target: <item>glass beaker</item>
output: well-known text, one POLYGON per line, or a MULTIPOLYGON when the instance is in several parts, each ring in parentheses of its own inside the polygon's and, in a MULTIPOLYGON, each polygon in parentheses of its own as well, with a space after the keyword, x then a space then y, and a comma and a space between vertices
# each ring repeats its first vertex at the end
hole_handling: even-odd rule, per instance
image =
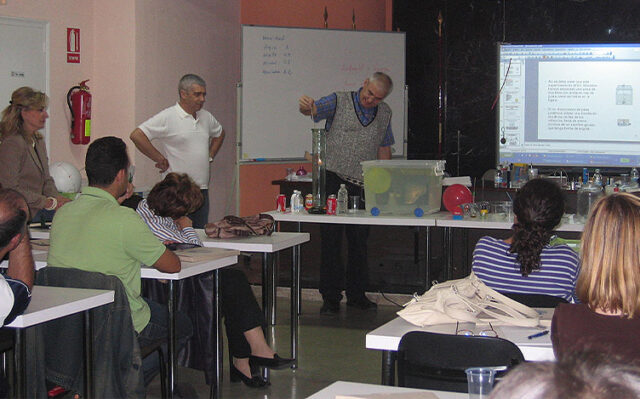
POLYGON ((312 128, 312 184, 313 208, 315 211, 319 211, 323 209, 326 202, 326 167, 325 163, 326 143, 326 130, 323 128, 312 128))
POLYGON ((603 195, 602 188, 599 184, 595 184, 591 182, 582 185, 577 192, 577 201, 576 214, 577 218, 581 221, 585 221, 587 219, 589 212, 591 208, 599 198, 603 195))

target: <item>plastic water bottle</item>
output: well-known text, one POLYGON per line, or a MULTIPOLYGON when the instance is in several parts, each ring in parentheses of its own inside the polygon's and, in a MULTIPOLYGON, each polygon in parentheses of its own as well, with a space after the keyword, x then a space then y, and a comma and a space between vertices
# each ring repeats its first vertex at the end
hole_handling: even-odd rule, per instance
POLYGON ((633 167, 630 173, 630 177, 632 182, 638 183, 640 178, 640 174, 637 169, 637 168, 633 167))
POLYGON ((300 213, 304 206, 301 193, 299 190, 294 190, 293 194, 292 194, 290 203, 291 205, 291 212, 294 213, 300 213))
POLYGON ((345 184, 341 184, 337 196, 337 214, 345 214, 347 213, 348 199, 348 192, 346 188, 345 184))
POLYGON ((593 180, 594 184, 598 185, 601 187, 603 186, 604 182, 603 183, 603 178, 601 174, 599 169, 595 169, 595 171, 593 175, 593 180))
POLYGON ((499 188, 502 187, 503 178, 504 178, 501 164, 497 166, 494 177, 494 186, 495 188, 499 188))

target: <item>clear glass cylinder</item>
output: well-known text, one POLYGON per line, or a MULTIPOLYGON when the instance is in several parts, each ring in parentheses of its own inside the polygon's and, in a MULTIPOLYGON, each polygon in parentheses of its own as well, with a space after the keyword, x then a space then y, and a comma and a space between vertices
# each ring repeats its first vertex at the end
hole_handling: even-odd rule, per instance
POLYGON ((577 218, 581 221, 586 221, 590 210, 595 203, 603 194, 601 185, 591 183, 583 184, 582 186, 577 192, 577 201, 576 214, 577 218))
POLYGON ((326 167, 325 163, 326 145, 326 130, 323 128, 312 128, 312 184, 313 206, 316 210, 321 210, 324 206, 326 202, 326 167))

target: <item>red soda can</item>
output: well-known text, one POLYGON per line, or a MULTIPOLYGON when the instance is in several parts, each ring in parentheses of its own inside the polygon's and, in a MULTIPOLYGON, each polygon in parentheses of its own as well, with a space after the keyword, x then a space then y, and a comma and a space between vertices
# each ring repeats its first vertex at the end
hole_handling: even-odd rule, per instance
POLYGON ((308 210, 312 208, 313 206, 313 195, 309 193, 305 197, 305 209, 308 210))
POLYGON ((285 212, 286 210, 286 196, 283 194, 279 194, 277 198, 277 206, 276 211, 279 212, 285 212))
POLYGON ((336 215, 337 202, 336 195, 332 194, 327 198, 326 209, 326 214, 329 215, 336 215))

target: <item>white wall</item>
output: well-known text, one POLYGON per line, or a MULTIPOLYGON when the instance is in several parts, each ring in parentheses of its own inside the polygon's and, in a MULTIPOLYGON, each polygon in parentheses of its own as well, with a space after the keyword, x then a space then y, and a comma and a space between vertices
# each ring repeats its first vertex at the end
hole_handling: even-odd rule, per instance
MULTIPOLYGON (((180 77, 187 73, 199 74, 207 83, 207 100, 204 107, 218 119, 225 129, 226 139, 220 152, 213 163, 210 197, 211 207, 210 220, 221 219, 226 214, 235 213, 235 194, 232 188, 235 161, 236 121, 236 98, 235 85, 240 79, 240 28, 239 21, 240 7, 238 1, 176 0, 165 1, 151 0, 136 1, 136 37, 135 116, 137 125, 159 111, 174 104, 178 98, 177 85, 180 77)), ((138 152, 136 156, 136 173, 140 185, 150 186, 160 177, 151 161, 138 152)))
MULTIPOLYGON (((214 163, 211 199, 212 208, 211 219, 218 219, 226 214, 235 212, 235 200, 231 186, 234 174, 236 108, 235 83, 240 80, 240 2, 219 0, 7 0, 7 5, 0 5, 0 15, 49 21, 50 27, 50 117, 49 121, 51 134, 49 153, 51 162, 67 161, 82 169, 87 146, 72 145, 69 140, 69 114, 66 104, 66 94, 69 88, 88 78, 93 98, 92 139, 109 135, 125 138, 129 146, 128 134, 141 122, 153 114, 175 102, 177 98, 177 81, 184 73, 193 72, 201 75, 208 83, 208 99, 205 107, 215 115, 225 128, 227 136, 221 152, 214 163), (66 64, 66 27, 76 27, 81 29, 81 64, 66 64)), ((136 165, 136 183, 139 187, 152 185, 159 176, 152 165, 144 160, 141 154, 131 151, 132 160, 136 165)), ((0 107, 4 108, 5 99, 0 99, 0 107)))

